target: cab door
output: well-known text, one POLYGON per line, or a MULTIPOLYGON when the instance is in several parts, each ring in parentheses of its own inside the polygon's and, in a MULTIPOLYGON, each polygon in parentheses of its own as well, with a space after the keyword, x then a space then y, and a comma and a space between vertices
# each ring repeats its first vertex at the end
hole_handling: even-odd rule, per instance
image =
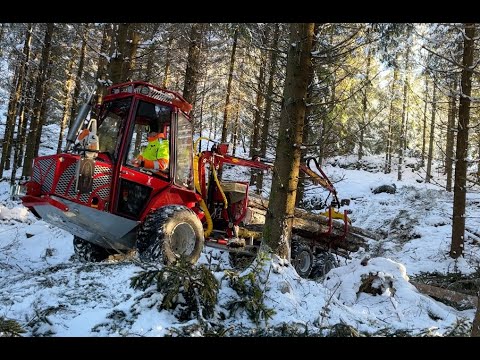
MULTIPOLYGON (((165 132, 168 141, 171 137, 170 133, 172 113, 172 107, 158 103, 149 102, 142 100, 137 100, 128 132, 126 136, 125 143, 118 179, 118 189, 116 193, 116 206, 115 211, 120 215, 138 220, 153 196, 170 185, 171 179, 172 166, 168 166, 168 171, 164 172, 156 172, 151 169, 142 168, 136 164, 134 160, 141 154, 143 149, 148 145, 147 134, 152 131, 159 132, 165 132)), ((172 144, 169 141, 169 150, 171 155, 172 144)))
POLYGON ((190 119, 181 111, 177 109, 176 118, 176 122, 175 126, 176 132, 173 142, 174 148, 174 166, 175 170, 174 177, 174 184, 191 191, 194 191, 193 170, 193 128, 190 119))

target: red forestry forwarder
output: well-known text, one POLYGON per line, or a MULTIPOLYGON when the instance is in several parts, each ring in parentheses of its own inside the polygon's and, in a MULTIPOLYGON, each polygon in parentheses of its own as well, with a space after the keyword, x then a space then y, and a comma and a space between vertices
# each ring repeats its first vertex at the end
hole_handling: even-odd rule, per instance
MULTIPOLYGON (((205 244, 229 251, 231 255, 245 254, 254 255, 261 242, 261 231, 268 205, 267 201, 249 194, 249 182, 223 181, 221 177, 223 165, 242 166, 267 171, 272 170, 272 165, 256 160, 241 159, 227 154, 228 144, 214 144, 210 150, 194 154, 193 131, 189 115, 192 106, 179 94, 144 82, 135 81, 108 87, 108 93, 87 119, 92 107, 89 103, 82 106, 67 136, 67 145, 64 153, 35 158, 31 179, 23 184, 22 202, 38 217, 73 234, 74 251, 82 260, 101 261, 113 253, 136 249, 142 259, 173 264, 182 254, 193 263, 197 261, 205 244), (166 134, 170 152, 168 168, 162 171, 139 167, 135 160, 142 146, 146 145, 146 134, 153 131, 166 134)), ((347 211, 340 213, 332 207, 341 207, 334 187, 322 171, 320 176, 303 164, 301 168, 313 182, 329 190, 333 196, 332 203, 322 220, 323 224, 317 222, 321 217, 306 212, 296 215, 294 223, 291 259, 300 276, 308 277, 315 265, 326 267, 325 261, 332 254, 324 251, 334 248, 345 239, 348 229, 347 211), (333 226, 333 218, 341 218, 340 231, 333 226)))

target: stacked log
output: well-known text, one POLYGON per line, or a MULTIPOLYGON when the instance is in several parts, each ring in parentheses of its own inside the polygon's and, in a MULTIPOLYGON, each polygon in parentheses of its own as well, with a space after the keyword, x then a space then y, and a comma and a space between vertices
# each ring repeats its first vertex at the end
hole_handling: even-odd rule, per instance
MULTIPOLYGON (((296 208, 292 231, 296 238, 300 238, 304 241, 314 241, 317 245, 321 247, 334 249, 338 248, 353 252, 358 251, 360 247, 367 248, 367 243, 368 239, 379 240, 377 235, 364 229, 348 225, 347 233, 345 235, 345 224, 343 220, 332 219, 332 230, 328 234, 328 217, 318 214, 314 214, 302 209, 296 208)), ((255 195, 249 195, 249 200, 247 214, 242 225, 247 229, 251 231, 261 231, 264 223, 268 206, 268 200, 255 195)))

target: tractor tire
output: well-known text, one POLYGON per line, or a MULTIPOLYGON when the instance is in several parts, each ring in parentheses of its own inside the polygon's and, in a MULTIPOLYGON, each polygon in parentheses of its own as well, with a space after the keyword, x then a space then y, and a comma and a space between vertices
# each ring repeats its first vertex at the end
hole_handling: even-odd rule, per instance
POLYGON ((311 248, 307 245, 303 243, 299 242, 292 242, 291 258, 291 262, 300 277, 304 278, 308 278, 313 268, 314 262, 314 257, 311 248))
POLYGON ((332 269, 338 267, 338 262, 334 255, 330 252, 322 251, 315 256, 315 263, 311 274, 311 278, 318 278, 323 277, 332 269))
POLYGON ((193 211, 182 205, 170 205, 158 209, 150 213, 139 230, 137 237, 137 249, 141 258, 148 261, 160 261, 167 265, 175 263, 182 255, 193 264, 199 259, 204 243, 204 231, 201 221, 193 211))
POLYGON ((111 253, 107 249, 92 243, 81 238, 76 236, 74 236, 73 242, 74 252, 78 259, 83 262, 100 262, 107 259, 111 253))

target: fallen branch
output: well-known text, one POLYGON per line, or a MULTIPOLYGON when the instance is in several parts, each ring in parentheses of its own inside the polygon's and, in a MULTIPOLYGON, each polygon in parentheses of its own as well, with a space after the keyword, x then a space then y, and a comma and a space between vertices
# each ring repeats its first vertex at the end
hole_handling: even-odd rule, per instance
POLYGON ((419 283, 411 280, 411 284, 415 286, 420 292, 429 296, 439 301, 443 302, 447 301, 449 306, 452 303, 457 304, 460 309, 472 308, 476 308, 478 300, 477 296, 469 295, 435 286, 419 283))

